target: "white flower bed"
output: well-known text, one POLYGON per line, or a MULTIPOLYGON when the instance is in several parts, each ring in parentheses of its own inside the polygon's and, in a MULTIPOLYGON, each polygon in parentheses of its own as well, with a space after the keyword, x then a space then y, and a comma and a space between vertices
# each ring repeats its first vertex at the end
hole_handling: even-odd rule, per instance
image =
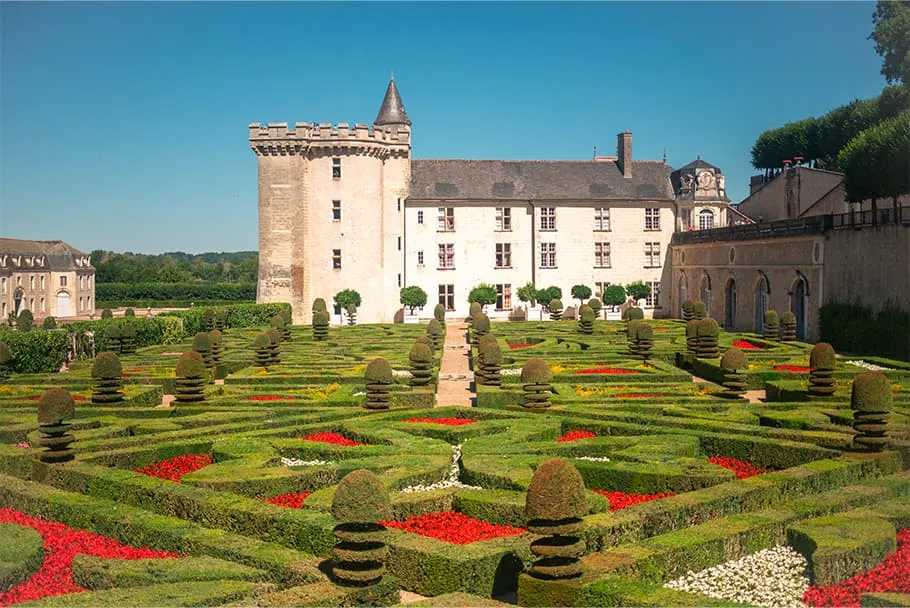
POLYGON ((864 360, 849 360, 844 363, 864 368, 870 371, 892 371, 892 368, 885 367, 863 361, 864 360))
POLYGON ((810 583, 806 573, 808 565, 806 559, 790 547, 778 546, 693 574, 691 570, 686 576, 664 584, 668 588, 770 608, 805 608, 801 600, 810 583))
POLYGON ((599 462, 610 462, 610 459, 607 457, 599 457, 585 456, 575 458, 578 460, 592 461, 599 462))
POLYGON ((520 375, 521 373, 521 369, 519 368, 517 369, 504 369, 500 371, 500 374, 503 375, 509 376, 516 375, 520 375))
POLYGON ((282 457, 281 460, 282 465, 290 467, 299 466, 314 466, 331 464, 331 461, 314 460, 310 461, 306 461, 299 459, 294 459, 282 457))
POLYGON ((458 462, 461 456, 461 444, 451 446, 453 454, 452 462, 447 477, 441 481, 429 485, 419 484, 411 486, 401 489, 401 492, 408 493, 420 492, 450 488, 481 489, 481 487, 464 484, 459 481, 460 469, 458 462))
POLYGON ((412 375, 411 371, 405 370, 392 370, 392 375, 396 377, 411 377, 412 375))

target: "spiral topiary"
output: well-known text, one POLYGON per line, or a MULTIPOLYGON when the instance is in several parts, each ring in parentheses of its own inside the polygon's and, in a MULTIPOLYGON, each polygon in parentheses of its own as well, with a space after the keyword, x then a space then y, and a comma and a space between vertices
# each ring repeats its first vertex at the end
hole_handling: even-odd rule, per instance
POLYGON ((718 339, 720 332, 719 326, 715 320, 711 318, 706 318, 698 321, 697 332, 696 357, 701 359, 710 358, 715 358, 719 357, 718 339))
POLYGON ((281 308, 278 314, 282 317, 284 321, 284 325, 282 331, 282 341, 290 341, 292 337, 291 330, 292 322, 292 318, 290 310, 286 308, 281 308))
POLYGON ((203 308, 201 316, 201 322, 202 326, 201 328, 203 332, 208 332, 216 328, 216 311, 212 308, 203 308))
POLYGON ((202 357, 206 368, 210 368, 214 367, 214 361, 212 355, 212 342, 208 333, 202 332, 198 332, 194 337, 192 343, 192 350, 198 352, 202 357))
POLYGON ((269 367, 271 360, 271 338, 265 333, 261 333, 256 338, 254 342, 255 353, 254 357, 255 365, 266 369, 269 367))
POLYGON ((764 338, 770 341, 779 341, 779 320, 778 313, 773 310, 767 310, 764 315, 764 333, 763 331, 764 338))
MULTIPOLYGON (((488 386, 501 386, 501 378, 502 352, 497 340, 494 339, 481 342, 478 348, 481 372, 482 384, 488 386)), ((492 337, 489 333, 485 338, 492 337)))
POLYGON ((224 351, 223 336, 221 331, 217 329, 213 329, 207 333, 212 343, 211 354, 214 366, 216 366, 220 364, 222 360, 224 351))
POLYGON ((653 347, 653 330, 652 326, 644 322, 639 322, 635 334, 635 354, 645 362, 650 358, 653 347))
POLYGON ((631 355, 635 357, 639 355, 637 348, 637 344, 636 337, 638 328, 642 321, 637 319, 627 321, 626 326, 626 335, 628 348, 631 355))
POLYGON ((691 319, 686 324, 686 344, 688 352, 694 355, 697 350, 697 334, 700 321, 696 319, 691 319))
POLYGON ((444 328, 443 323, 434 318, 429 321, 427 328, 427 334, 432 340, 436 350, 440 349, 443 345, 444 333, 444 328))
POLYGON ((366 384, 367 397, 365 407, 368 409, 388 409, 390 404, 390 388, 394 381, 394 377, 392 367, 386 359, 380 357, 372 360, 367 366, 364 373, 366 384))
POLYGON ((92 367, 91 374, 94 381, 91 402, 97 404, 108 404, 124 402, 122 391, 123 385, 123 374, 121 362, 115 352, 105 351, 97 354, 92 367))
POLYGON ((836 389, 836 381, 833 376, 836 363, 836 354, 831 344, 822 342, 816 344, 810 353, 809 362, 810 369, 808 393, 810 398, 824 398, 832 396, 836 389))
POLYGON ((497 340, 493 334, 489 333, 479 338, 476 345, 477 351, 476 357, 473 362, 473 367, 475 382, 479 385, 486 385, 485 370, 483 363, 483 348, 485 344, 496 343, 497 340))
POLYGON ((441 323, 445 323, 445 316, 446 312, 445 307, 441 304, 437 304, 434 308, 434 313, 433 311, 434 319, 441 323))
POLYGON ((425 334, 420 336, 416 340, 416 342, 424 344, 429 348, 435 358, 435 349, 436 347, 431 337, 425 334))
POLYGON ((593 334, 596 315, 593 309, 590 305, 586 304, 580 307, 579 318, 579 326, 578 331, 585 335, 589 335, 593 334))
POLYGON ((312 327, 314 340, 318 341, 322 341, 328 338, 329 321, 330 317, 328 311, 317 311, 313 313, 313 320, 312 327))
POLYGON ((693 304, 693 318, 697 320, 702 320, 706 318, 707 314, 707 306, 705 302, 699 301, 695 301, 693 304))
POLYGON ((348 321, 348 325, 351 326, 356 325, 357 308, 354 304, 350 304, 344 308, 347 315, 348 321))
POLYGON ((781 341, 795 341, 796 339, 797 320, 795 314, 789 311, 782 314, 780 318, 780 333, 781 341))
POLYGON ((284 317, 279 314, 275 314, 270 320, 270 324, 271 328, 277 331, 279 335, 279 341, 284 341, 286 333, 285 329, 286 325, 286 321, 284 317))
POLYGON ((591 308, 594 313, 595 319, 599 317, 601 312, 603 308, 603 305, 601 300, 597 298, 590 298, 587 303, 591 308))
POLYGON ((131 322, 125 322, 120 328, 120 352, 123 354, 132 354, 136 352, 135 343, 135 338, 136 334, 134 326, 131 322))
POLYGON ((695 318, 694 304, 696 304, 691 300, 685 300, 682 304, 682 319, 687 322, 695 318))
POLYGON ((476 346, 480 338, 490 332, 491 326, 489 318, 485 313, 479 313, 473 317, 472 324, 471 341, 472 345, 476 346))
POLYGON ((469 306, 469 317, 472 321, 476 315, 483 313, 483 309, 481 304, 477 302, 471 302, 469 306))
POLYGON ((542 462, 534 473, 526 496, 525 513, 528 520, 528 531, 546 536, 531 543, 531 552, 538 558, 531 567, 530 574, 539 579, 566 579, 580 576, 583 570, 579 557, 584 553, 586 546, 580 534, 584 527, 583 518, 588 512, 585 486, 582 476, 572 464, 560 459, 542 462))
POLYGON ((323 298, 317 298, 313 300, 312 311, 313 313, 320 312, 326 312, 328 311, 327 307, 326 302, 323 298))
POLYGON ((120 327, 114 324, 111 324, 104 328, 104 337, 107 349, 118 354, 122 352, 121 345, 121 332, 120 327))
POLYGON ((191 350, 184 353, 177 362, 175 373, 175 382, 176 388, 175 401, 179 403, 189 403, 205 401, 205 386, 209 381, 209 374, 202 356, 199 352, 191 350))
POLYGON ((281 359, 280 333, 275 329, 270 329, 265 332, 270 341, 269 354, 269 365, 271 366, 279 364, 281 359))
POLYGON ((41 461, 47 463, 57 463, 70 461, 74 459, 75 451, 69 447, 76 438, 68 432, 72 425, 64 422, 75 415, 75 403, 70 393, 62 388, 53 388, 45 391, 40 397, 38 407, 38 417, 40 437, 38 444, 46 449, 38 455, 41 461))
POLYGON ((549 311, 550 317, 552 321, 557 321, 561 319, 563 311, 563 304, 560 299, 554 299, 549 302, 547 307, 549 311))
POLYGON ((0 381, 5 380, 10 376, 10 364, 12 360, 12 354, 10 348, 4 342, 0 341, 0 381))
POLYGON ((106 308, 102 310, 101 317, 103 319, 109 319, 113 318, 113 314, 110 308, 106 308))
POLYGON ((540 358, 531 358, 521 367, 521 380, 524 392, 523 407, 534 409, 546 408, 550 406, 552 371, 546 361, 540 358))
POLYGON ((336 540, 333 555, 332 573, 339 583, 346 586, 364 586, 379 583, 385 570, 384 562, 388 553, 386 528, 378 522, 392 519, 393 515, 389 493, 375 473, 361 469, 347 474, 338 485, 333 498, 331 510, 333 517, 340 522, 333 530, 336 540))
POLYGON ((724 375, 724 380, 723 385, 725 390, 721 394, 726 397, 732 398, 736 398, 745 393, 746 387, 745 376, 736 370, 748 369, 748 361, 745 353, 737 347, 730 347, 721 358, 720 365, 724 375))
POLYGON ((215 312, 215 329, 217 329, 223 333, 228 329, 228 314, 226 310, 220 309, 215 312))
POLYGON ((858 432, 854 437, 853 442, 855 447, 861 450, 871 452, 879 452, 884 449, 888 441, 886 436, 889 413, 893 402, 891 384, 887 376, 880 372, 871 371, 859 374, 853 380, 851 396, 851 407, 854 412, 853 429, 858 432))
POLYGON ((57 324, 55 318, 52 316, 48 316, 43 319, 42 324, 42 329, 47 330, 52 330, 57 328, 57 324))
POLYGON ((412 375, 411 381, 411 385, 416 387, 430 384, 433 374, 434 355, 432 349, 425 344, 416 340, 409 353, 410 370, 412 375))

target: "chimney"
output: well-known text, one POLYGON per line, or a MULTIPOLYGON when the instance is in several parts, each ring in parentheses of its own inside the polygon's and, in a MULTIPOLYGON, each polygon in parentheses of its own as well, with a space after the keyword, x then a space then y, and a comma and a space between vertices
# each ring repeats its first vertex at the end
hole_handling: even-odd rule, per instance
POLYGON ((627 130, 617 135, 617 163, 619 168, 622 172, 624 178, 631 178, 632 144, 632 133, 627 130))

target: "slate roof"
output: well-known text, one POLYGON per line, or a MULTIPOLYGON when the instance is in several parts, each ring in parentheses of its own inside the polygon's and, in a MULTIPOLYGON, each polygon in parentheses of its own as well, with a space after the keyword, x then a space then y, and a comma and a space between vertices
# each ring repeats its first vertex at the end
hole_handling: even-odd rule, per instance
POLYGON ((42 241, 38 240, 27 240, 4 238, 0 238, 0 255, 6 254, 8 255, 43 256, 47 257, 47 265, 31 267, 22 266, 20 270, 72 270, 77 268, 73 258, 88 255, 59 240, 42 241))
POLYGON ((404 124, 411 125, 411 122, 406 112, 394 80, 390 80, 389 84, 380 109, 374 123, 376 125, 399 124, 404 124))
POLYGON ((719 173, 723 173, 720 168, 703 160, 699 158, 698 159, 687 164, 679 168, 677 171, 678 172, 688 169, 696 169, 700 168, 713 169, 719 173))
POLYGON ((669 178, 671 167, 660 161, 632 161, 631 178, 624 178, 616 163, 611 161, 548 161, 466 160, 455 159, 451 160, 412 160, 411 168, 410 200, 514 200, 518 201, 539 200, 646 200, 674 198, 669 178))

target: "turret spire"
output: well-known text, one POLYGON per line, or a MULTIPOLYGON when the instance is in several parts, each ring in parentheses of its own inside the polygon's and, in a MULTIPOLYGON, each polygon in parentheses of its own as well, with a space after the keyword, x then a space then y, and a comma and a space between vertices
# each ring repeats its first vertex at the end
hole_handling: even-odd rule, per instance
POLYGON ((393 77, 390 81, 378 114, 374 122, 375 125, 386 125, 403 124, 410 125, 411 122, 406 112, 393 77))

